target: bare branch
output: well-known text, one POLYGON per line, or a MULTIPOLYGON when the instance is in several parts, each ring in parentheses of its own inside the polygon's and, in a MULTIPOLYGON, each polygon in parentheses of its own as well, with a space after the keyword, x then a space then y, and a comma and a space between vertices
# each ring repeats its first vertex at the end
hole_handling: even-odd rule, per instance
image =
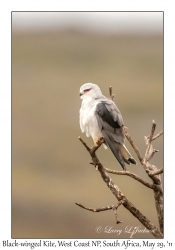
POLYGON ((100 163, 98 169, 103 179, 112 192, 118 200, 119 202, 122 201, 123 206, 133 214, 147 229, 151 231, 153 235, 157 238, 162 238, 163 236, 161 232, 142 214, 139 209, 136 208, 126 197, 120 190, 118 187, 108 175, 101 163, 100 163))
POLYGON ((155 130, 156 126, 156 124, 154 120, 152 122, 152 126, 151 133, 149 137, 149 143, 151 143, 155 130))
MULTIPOLYGON (((152 141, 156 139, 162 135, 163 135, 163 131, 161 131, 161 132, 156 135, 157 136, 152 137, 152 141)), ((147 138, 148 140, 150 136, 147 136, 147 138)))
POLYGON ((152 127, 151 131, 150 136, 146 137, 145 135, 145 139, 146 145, 148 145, 146 150, 144 159, 145 161, 146 162, 151 159, 155 152, 154 153, 153 147, 151 141, 152 143, 152 140, 156 126, 156 124, 154 120, 152 122, 152 127))
POLYGON ((113 209, 114 205, 100 208, 90 208, 86 207, 83 205, 79 203, 75 203, 75 204, 84 209, 94 212, 99 212, 113 209))
MULTIPOLYGON (((96 150, 100 147, 103 142, 104 144, 104 138, 101 139, 98 145, 95 145, 90 149, 83 140, 79 136, 79 139, 86 148, 90 155, 91 155, 92 161, 90 164, 94 165, 96 169, 100 172, 102 178, 119 202, 117 205, 110 206, 102 208, 97 209, 87 208, 80 204, 76 203, 79 206, 85 209, 95 212, 103 211, 113 209, 115 213, 116 219, 116 223, 122 222, 118 220, 117 210, 118 206, 122 204, 127 210, 131 213, 157 238, 163 238, 163 192, 160 175, 163 171, 163 169, 158 169, 153 165, 148 162, 158 150, 154 149, 151 142, 161 136, 164 132, 161 132, 155 136, 154 135, 156 124, 153 119, 152 124, 151 132, 149 136, 145 137, 145 141, 147 146, 145 155, 146 156, 142 157, 138 149, 128 133, 125 127, 123 125, 123 130, 126 138, 127 138, 134 150, 141 164, 144 168, 146 172, 151 179, 153 183, 151 184, 146 182, 138 176, 128 171, 117 171, 109 169, 103 167, 96 155, 96 150), (149 188, 153 189, 154 191, 155 204, 156 206, 158 216, 160 231, 131 203, 121 191, 117 185, 113 181, 109 176, 108 173, 111 173, 121 175, 126 175, 131 177, 138 181, 149 188)), ((112 89, 111 85, 109 89, 110 97, 113 101, 114 96, 112 93, 112 89)), ((135 227, 130 237, 132 238, 135 232, 135 227)))
POLYGON ((142 178, 135 174, 129 171, 124 171, 110 170, 112 169, 105 168, 105 170, 109 173, 120 175, 124 175, 129 176, 134 179, 138 181, 147 187, 153 189, 153 185, 143 180, 142 178))
POLYGON ((112 86, 109 87, 109 92, 111 100, 114 100, 115 94, 112 94, 112 86))
POLYGON ((124 221, 120 221, 118 218, 117 210, 118 208, 122 203, 123 202, 119 202, 118 204, 105 207, 99 208, 92 208, 86 207, 83 205, 79 203, 74 203, 80 207, 89 211, 96 212, 100 212, 109 210, 113 210, 115 215, 116 220, 116 224, 122 223, 124 221))
POLYGON ((123 127, 125 135, 125 136, 128 140, 133 148, 135 152, 138 157, 139 161, 142 163, 143 158, 142 157, 137 147, 131 138, 126 129, 126 127, 123 127))
POLYGON ((89 153, 90 149, 80 136, 78 138, 85 147, 89 153))
MULTIPOLYGON (((126 129, 126 127, 123 127, 125 135, 125 136, 128 140, 133 148, 140 162, 144 168, 149 177, 152 179, 153 183, 153 187, 155 200, 158 217, 160 229, 163 234, 163 191, 161 183, 160 175, 158 174, 153 174, 153 172, 157 173, 157 167, 156 167, 148 162, 154 155, 159 150, 153 149, 152 142, 154 140, 161 136, 163 133, 163 131, 162 131, 155 136, 154 135, 156 124, 154 120, 152 122, 152 126, 150 135, 146 137, 145 138, 146 143, 147 147, 146 152, 144 157, 143 159, 138 149, 133 141, 129 135, 126 129)), ((110 87, 110 97, 112 94, 112 87, 110 87)))
POLYGON ((116 220, 116 224, 122 223, 124 221, 120 221, 118 218, 117 210, 120 205, 122 205, 122 201, 119 201, 121 202, 117 202, 119 203, 113 206, 113 210, 115 215, 116 220))
POLYGON ((158 150, 153 149, 152 142, 155 139, 159 137, 159 136, 164 133, 161 132, 155 136, 153 137, 155 131, 156 125, 155 121, 153 119, 152 123, 152 127, 150 135, 146 139, 145 137, 146 141, 147 147, 144 159, 143 160, 142 164, 149 177, 152 179, 154 187, 154 192, 155 204, 157 212, 160 230, 163 234, 163 191, 161 182, 161 178, 159 174, 154 174, 152 173, 157 173, 158 169, 153 165, 152 165, 147 161, 153 156, 155 152, 158 152, 158 150))
POLYGON ((147 150, 146 151, 145 156, 145 160, 148 161, 153 157, 156 152, 159 152, 159 150, 155 149, 153 149, 153 147, 151 143, 149 144, 148 142, 148 146, 149 145, 147 150))
POLYGON ((163 168, 162 168, 160 169, 159 169, 153 172, 149 172, 150 177, 151 176, 158 175, 163 173, 163 168))
MULTIPOLYGON (((111 191, 115 196, 119 202, 122 202, 123 206, 133 214, 148 230, 151 230, 152 234, 157 238, 162 238, 163 236, 161 232, 142 214, 125 196, 118 187, 108 175, 107 172, 103 166, 100 162, 95 153, 94 148, 95 147, 95 149, 99 147, 99 146, 94 146, 89 150, 88 151, 91 156, 94 166, 98 166, 98 170, 100 173, 102 178, 107 185, 111 191)), ((87 145, 80 140, 86 148, 86 149, 89 148, 87 145)))

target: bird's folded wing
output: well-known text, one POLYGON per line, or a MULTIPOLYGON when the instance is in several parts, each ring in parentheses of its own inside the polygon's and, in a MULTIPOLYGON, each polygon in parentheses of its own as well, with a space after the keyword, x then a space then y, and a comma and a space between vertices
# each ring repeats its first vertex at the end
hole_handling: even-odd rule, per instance
POLYGON ((107 134, 112 141, 118 142, 122 144, 124 143, 124 137, 123 130, 122 126, 124 125, 123 122, 122 116, 121 116, 120 112, 112 101, 108 100, 108 102, 104 102, 104 101, 97 104, 95 113, 99 128, 107 134))

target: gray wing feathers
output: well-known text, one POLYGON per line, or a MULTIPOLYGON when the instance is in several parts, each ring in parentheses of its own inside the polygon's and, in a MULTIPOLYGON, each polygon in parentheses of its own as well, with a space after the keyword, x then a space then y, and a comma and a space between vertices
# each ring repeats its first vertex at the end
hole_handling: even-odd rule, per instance
POLYGON ((95 113, 99 128, 100 128, 104 139, 106 144, 111 150, 114 155, 117 159, 124 170, 126 170, 126 168, 124 162, 125 161, 122 155, 121 148, 120 148, 124 142, 124 137, 123 130, 122 126, 124 125, 122 117, 119 110, 117 108, 113 102, 109 100, 107 103, 102 102, 97 104, 96 111, 95 113))
MULTIPOLYGON (((120 112, 112 101, 108 104, 107 102, 107 104, 103 102, 98 104, 96 108, 96 112, 95 112, 99 127, 101 130, 105 130, 105 131, 108 135, 112 141, 118 142, 123 144, 124 142, 124 135, 122 125, 123 127, 124 123, 121 115, 120 112)), ((109 99, 108 102, 110 101, 109 99)))
POLYGON ((124 123, 120 112, 116 106, 113 101, 106 99, 105 101, 104 99, 99 103, 97 104, 95 113, 98 124, 99 127, 101 131, 106 144, 111 150, 117 159, 124 170, 126 170, 126 168, 124 162, 128 164, 133 163, 131 164, 136 164, 136 161, 134 160, 124 144, 124 138, 125 138, 123 129, 124 123))
POLYGON ((122 167, 124 171, 125 169, 126 171, 125 163, 124 165, 124 160, 125 160, 122 155, 121 152, 120 148, 121 144, 116 142, 112 142, 108 134, 105 130, 102 130, 102 134, 106 144, 111 150, 114 155, 122 167))
POLYGON ((111 115, 114 121, 117 121, 119 125, 120 126, 124 125, 124 123, 121 115, 120 112, 114 103, 113 102, 109 104, 105 104, 105 105, 107 109, 111 115))

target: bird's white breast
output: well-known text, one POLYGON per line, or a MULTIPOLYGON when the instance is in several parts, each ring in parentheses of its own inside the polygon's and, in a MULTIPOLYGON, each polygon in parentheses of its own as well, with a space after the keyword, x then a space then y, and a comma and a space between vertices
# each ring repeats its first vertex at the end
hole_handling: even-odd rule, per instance
POLYGON ((82 104, 80 110, 80 127, 83 133, 85 132, 87 137, 91 136, 93 139, 94 140, 98 139, 103 136, 102 135, 101 131, 99 128, 97 120, 95 114, 96 106, 98 103, 99 102, 95 100, 90 98, 85 98, 87 99, 83 99, 82 104))

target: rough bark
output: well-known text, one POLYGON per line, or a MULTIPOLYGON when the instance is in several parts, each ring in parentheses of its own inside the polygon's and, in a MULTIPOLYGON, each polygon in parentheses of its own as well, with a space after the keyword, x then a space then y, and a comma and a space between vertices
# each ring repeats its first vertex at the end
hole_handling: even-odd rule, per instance
MULTIPOLYGON (((163 238, 163 191, 160 174, 163 173, 163 168, 159 169, 154 165, 149 163, 149 161, 154 155, 158 150, 153 148, 152 141, 160 137, 163 133, 162 131, 155 136, 154 135, 156 124, 153 119, 152 125, 151 132, 149 136, 145 136, 145 141, 147 146, 146 151, 143 158, 140 153, 138 148, 128 133, 126 127, 123 127, 125 136, 128 140, 133 148, 137 156, 147 175, 149 176, 152 183, 148 183, 140 177, 135 174, 128 171, 118 171, 103 167, 96 154, 96 150, 100 147, 104 140, 102 137, 97 147, 95 145, 90 149, 85 142, 79 137, 79 139, 85 147, 89 153, 92 159, 91 165, 92 163, 95 167, 95 169, 99 171, 103 180, 107 185, 110 190, 114 195, 118 201, 117 204, 101 208, 95 209, 97 208, 90 208, 78 203, 75 204, 84 209, 95 212, 99 212, 113 209, 116 219, 116 223, 122 223, 118 218, 117 210, 120 205, 122 205, 134 216, 149 230, 151 234, 158 238, 163 238), (155 205, 157 212, 158 219, 159 225, 159 230, 149 221, 147 217, 142 214, 139 209, 134 206, 126 197, 119 188, 113 181, 109 176, 108 173, 122 175, 126 175, 138 181, 147 187, 153 190, 154 193, 155 205)), ((112 94, 112 86, 109 89, 110 96, 113 101, 114 98, 114 94, 112 94)), ((131 237, 133 237, 134 231, 131 237)))

